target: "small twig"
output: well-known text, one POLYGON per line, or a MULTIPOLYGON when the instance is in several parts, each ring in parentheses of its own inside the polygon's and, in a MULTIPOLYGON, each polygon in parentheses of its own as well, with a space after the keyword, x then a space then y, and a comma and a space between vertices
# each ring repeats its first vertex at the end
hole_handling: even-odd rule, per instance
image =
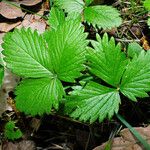
POLYGON ((140 43, 140 40, 138 39, 131 40, 127 39, 122 39, 116 38, 115 37, 116 41, 121 42, 136 42, 140 43))

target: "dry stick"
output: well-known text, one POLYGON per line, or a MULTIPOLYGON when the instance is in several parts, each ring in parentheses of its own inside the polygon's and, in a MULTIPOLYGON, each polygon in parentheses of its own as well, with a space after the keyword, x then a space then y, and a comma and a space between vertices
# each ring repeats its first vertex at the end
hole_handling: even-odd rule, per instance
MULTIPOLYGON (((34 12, 31 11, 20 6, 18 6, 13 3, 6 0, 1 0, 4 2, 15 7, 16 7, 20 9, 20 8, 25 11, 30 13, 33 14, 34 12)), ((48 18, 37 13, 34 14, 41 17, 42 18, 47 20, 48 18)))
POLYGON ((117 40, 115 41, 122 42, 128 42, 126 43, 131 42, 136 42, 140 43, 140 40, 138 39, 131 40, 125 39, 114 38, 117 40))

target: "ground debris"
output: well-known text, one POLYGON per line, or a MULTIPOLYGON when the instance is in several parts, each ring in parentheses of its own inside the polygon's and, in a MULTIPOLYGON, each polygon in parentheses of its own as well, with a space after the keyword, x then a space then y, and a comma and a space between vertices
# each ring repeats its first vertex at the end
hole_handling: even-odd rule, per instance
MULTIPOLYGON (((130 129, 126 128, 120 131, 120 136, 122 137, 118 137, 114 138, 112 145, 112 149, 110 150, 142 150, 144 149, 142 145, 139 142, 129 130, 130 129)), ((145 140, 149 143, 150 143, 150 126, 146 126, 148 127, 143 128, 145 127, 137 127, 135 128, 145 140)), ((104 150, 108 142, 103 143, 102 145, 95 148, 92 150, 104 150)))

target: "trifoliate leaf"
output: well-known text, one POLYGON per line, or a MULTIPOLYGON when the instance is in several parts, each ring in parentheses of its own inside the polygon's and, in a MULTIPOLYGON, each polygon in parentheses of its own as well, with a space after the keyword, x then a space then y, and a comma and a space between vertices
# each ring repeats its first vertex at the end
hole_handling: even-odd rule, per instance
POLYGON ((57 30, 47 31, 49 32, 45 33, 45 37, 48 44, 49 50, 48 48, 51 62, 51 66, 52 66, 54 71, 57 76, 57 78, 63 81, 70 82, 74 82, 74 79, 80 76, 82 76, 81 75, 80 71, 84 68, 83 64, 85 60, 85 55, 87 43, 86 39, 87 35, 88 34, 84 33, 84 29, 78 21, 68 21, 63 24, 63 25, 58 27, 57 30))
POLYGON ((133 59, 128 65, 124 74, 123 75, 121 84, 120 89, 122 93, 130 99, 134 101, 136 101, 136 97, 146 97, 149 95, 146 92, 150 91, 150 54, 149 50, 146 54, 143 50, 139 55, 137 58, 136 55, 133 59))
POLYGON ((93 1, 94 0, 85 0, 85 2, 86 6, 90 5, 93 1))
POLYGON ((74 118, 78 118, 80 121, 84 121, 85 122, 89 120, 90 120, 90 124, 98 119, 99 119, 99 122, 102 122, 107 116, 110 120, 114 114, 118 112, 120 101, 120 97, 118 92, 116 89, 108 88, 94 82, 91 82, 87 84, 85 88, 76 92, 73 92, 71 96, 66 103, 66 109, 68 109, 68 112, 73 111, 70 116, 74 118))
POLYGON ((91 24, 95 27, 97 26, 98 28, 109 29, 113 27, 117 27, 121 25, 122 21, 122 18, 121 20, 120 15, 118 11, 114 8, 110 6, 103 6, 97 5, 99 6, 92 6, 85 8, 84 13, 84 18, 87 22, 91 24))
POLYGON ((50 28, 55 29, 56 30, 58 26, 59 25, 63 24, 65 20, 65 15, 63 11, 58 9, 59 8, 53 7, 51 9, 49 18, 48 22, 50 26, 50 28))
POLYGON ((135 55, 138 56, 142 50, 143 52, 144 50, 138 43, 134 42, 133 43, 129 43, 128 48, 128 53, 127 53, 129 57, 133 58, 135 55))
POLYGON ((54 0, 54 4, 60 8, 62 9, 66 9, 64 10, 69 13, 74 12, 81 13, 83 10, 85 4, 84 4, 83 0, 54 0))
POLYGON ((10 121, 6 123, 4 133, 5 137, 10 140, 15 140, 21 138, 23 134, 22 133, 20 129, 17 129, 16 131, 15 127, 16 129, 14 121, 10 121))
POLYGON ((150 10, 150 0, 145 0, 144 3, 144 7, 148 10, 150 10))
POLYGON ((111 38, 109 42, 108 37, 108 36, 109 35, 105 34, 102 39, 97 35, 97 38, 98 42, 94 41, 92 43, 94 49, 90 49, 87 57, 89 62, 90 71, 97 76, 109 84, 115 87, 117 87, 119 84, 124 71, 127 64, 127 60, 125 54, 126 53, 121 52, 121 47, 118 43, 118 45, 115 45, 115 41, 114 38, 111 38))
POLYGON ((0 89, 3 81, 4 73, 4 69, 2 65, 0 65, 0 89))
POLYGON ((16 89, 16 96, 17 94, 16 101, 16 107, 21 111, 25 112, 26 114, 37 115, 37 114, 41 115, 45 113, 49 114, 51 110, 52 106, 53 107, 56 109, 58 109, 59 101, 61 101, 63 96, 64 92, 61 82, 57 79, 55 78, 51 79, 45 78, 41 78, 43 79, 29 79, 23 80, 23 81, 16 89))
POLYGON ((4 59, 6 63, 8 68, 12 70, 15 74, 19 75, 19 76, 36 78, 41 77, 48 77, 53 76, 49 63, 49 55, 47 51, 46 44, 44 40, 36 31, 32 32, 31 29, 27 29, 27 30, 22 28, 21 30, 16 29, 13 33, 6 34, 5 39, 4 37, 4 42, 2 45, 3 49, 4 49, 3 53, 5 57, 4 59))

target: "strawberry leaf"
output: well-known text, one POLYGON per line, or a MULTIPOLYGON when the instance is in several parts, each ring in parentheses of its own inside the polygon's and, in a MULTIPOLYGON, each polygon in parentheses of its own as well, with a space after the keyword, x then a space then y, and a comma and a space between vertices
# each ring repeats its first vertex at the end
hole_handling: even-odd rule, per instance
POLYGON ((62 9, 66 9, 64 10, 69 13, 74 12, 81 13, 83 10, 85 4, 84 4, 83 0, 54 0, 54 4, 60 8, 62 9))
POLYGON ((89 82, 84 89, 73 92, 71 96, 66 103, 66 108, 68 112, 69 110, 70 116, 74 118, 78 118, 81 121, 87 122, 89 119, 91 124, 92 123, 98 119, 99 119, 99 122, 102 122, 107 116, 110 120, 114 114, 118 112, 120 101, 120 97, 118 91, 115 89, 109 88, 101 85, 94 82, 89 82), (70 113, 72 111, 74 112, 70 113))
POLYGON ((140 56, 135 56, 132 60, 128 65, 126 69, 126 70, 123 75, 121 84, 120 89, 122 93, 130 99, 134 101, 136 101, 136 97, 146 97, 149 95, 146 92, 150 91, 150 54, 149 50, 146 54, 143 50, 139 55, 140 56))
POLYGON ((129 53, 127 53, 129 57, 133 58, 135 54, 137 57, 139 55, 141 51, 145 51, 144 50, 138 43, 134 42, 133 43, 129 43, 128 47, 128 51, 127 52, 129 53))
POLYGON ((94 41, 92 41, 92 46, 93 44, 94 49, 89 49, 89 53, 87 57, 89 61, 89 68, 91 72, 109 84, 115 87, 117 87, 119 84, 124 71, 127 64, 127 60, 125 55, 122 51, 121 53, 121 47, 118 43, 118 45, 115 45, 115 43, 114 38, 111 38, 109 42, 108 37, 108 36, 109 35, 105 34, 102 39, 97 35, 97 38, 98 42, 94 41))
POLYGON ((55 107, 53 108, 58 109, 59 101, 61 100, 64 93, 63 87, 61 83, 58 79, 54 79, 43 78, 39 79, 29 79, 23 80, 20 85, 16 88, 16 96, 17 94, 16 101, 16 105, 19 110, 25 112, 26 114, 30 114, 33 116, 39 114, 37 115, 41 115, 45 113, 50 113, 52 107, 55 107))
POLYGON ((93 1, 94 0, 85 0, 86 6, 90 5, 93 1))
POLYGON ((5 60, 6 63, 8 68, 12 70, 15 74, 19 75, 19 76, 36 78, 43 77, 52 77, 53 75, 53 73, 50 66, 49 65, 49 57, 48 53, 46 49, 46 44, 42 36, 37 33, 36 31, 32 32, 30 28, 26 30, 27 29, 22 28, 21 30, 16 29, 13 33, 6 34, 5 39, 4 37, 4 42, 2 45, 3 49, 4 49, 3 53, 5 56, 4 60, 5 60))
POLYGON ((5 137, 10 140, 15 140, 21 138, 23 135, 20 129, 16 129, 18 130, 14 129, 16 128, 15 123, 14 121, 10 121, 6 123, 4 133, 5 137))
POLYGON ((148 10, 150 10, 150 0, 145 0, 144 3, 144 7, 148 10))
POLYGON ((52 7, 51 9, 49 18, 48 22, 50 26, 51 29, 55 29, 56 30, 58 26, 64 23, 65 19, 65 15, 63 11, 58 9, 59 8, 52 7))
POLYGON ((47 31, 49 32, 45 33, 45 37, 48 44, 49 49, 49 54, 51 62, 51 67, 52 65, 53 70, 59 79, 63 81, 70 82, 74 82, 74 79, 79 77, 81 75, 80 71, 84 68, 83 64, 85 60, 85 55, 87 43, 86 39, 87 35, 88 34, 84 33, 84 29, 78 21, 79 20, 71 21, 70 20, 66 22, 63 25, 58 27, 57 30, 47 31))
POLYGON ((118 11, 114 8, 110 6, 104 6, 96 5, 98 6, 94 6, 86 7, 84 11, 84 18, 88 23, 93 25, 95 27, 97 26, 98 28, 109 29, 113 27, 117 27, 121 25, 122 21, 122 18, 121 20, 120 15, 118 11))

